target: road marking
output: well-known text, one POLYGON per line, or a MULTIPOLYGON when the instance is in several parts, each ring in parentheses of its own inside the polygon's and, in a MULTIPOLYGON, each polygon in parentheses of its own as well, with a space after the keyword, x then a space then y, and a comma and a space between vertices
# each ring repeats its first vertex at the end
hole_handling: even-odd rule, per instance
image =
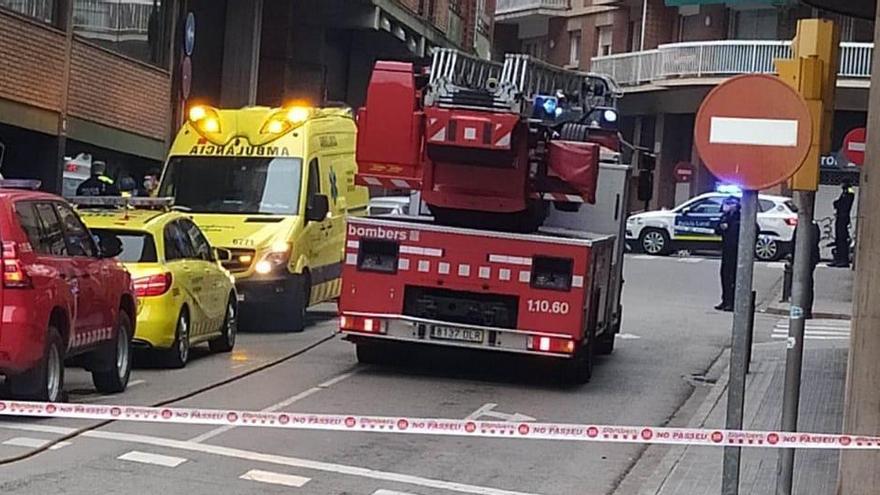
POLYGON ((705 261, 705 259, 701 258, 688 257, 678 258, 678 262, 685 263, 689 263, 693 264, 698 263, 705 261))
POLYGON ((464 419, 471 420, 478 420, 482 417, 489 417, 509 422, 514 422, 535 421, 535 418, 523 414, 517 413, 509 414, 496 411, 493 410, 498 405, 494 403, 486 403, 464 419))
MULTIPOLYGON (((41 448, 51 442, 51 440, 45 439, 26 437, 16 437, 2 442, 3 445, 33 448, 41 448)), ((48 448, 51 450, 56 450, 70 445, 70 442, 60 442, 48 448)))
POLYGON ((641 255, 637 255, 631 256, 632 259, 643 260, 649 260, 658 259, 658 257, 656 256, 644 254, 639 254, 641 255))
POLYGON ((289 467, 307 469, 424 487, 437 490, 445 490, 476 495, 536 495, 532 493, 512 491, 397 473, 366 468, 256 452, 233 448, 151 436, 94 430, 82 433, 83 437, 130 443, 182 450, 289 467))
POLYGON ((144 384, 146 383, 146 380, 140 379, 138 380, 136 380, 129 382, 127 386, 128 388, 144 384))
POLYGON ((298 488, 302 487, 312 479, 304 477, 294 475, 290 475, 253 469, 240 476, 240 479, 278 485, 298 488))
POLYGON ((726 144, 760 146, 797 147, 798 142, 798 130, 799 124, 797 120, 779 119, 741 118, 725 117, 711 117, 709 142, 713 144, 726 144))
POLYGON ((131 451, 116 458, 118 459, 128 461, 155 465, 172 468, 175 468, 187 461, 187 459, 178 457, 168 456, 137 451, 131 451))
MULTIPOLYGON (((261 410, 263 412, 275 412, 293 404, 323 390, 327 389, 340 382, 353 376, 358 371, 354 371, 345 373, 323 382, 316 386, 306 390, 275 404, 261 410)), ((226 425, 214 429, 190 439, 189 442, 203 442, 236 428, 234 425, 226 425)))
POLYGON ((628 333, 619 333, 621 334, 617 334, 616 338, 624 340, 637 340, 641 338, 639 335, 632 334, 628 333))
POLYGON ((380 489, 375 491, 372 495, 416 495, 408 492, 393 491, 391 490, 382 489, 380 489))
MULTIPOLYGON (((804 336, 805 340, 849 340, 850 336, 850 322, 845 320, 809 320, 806 322, 804 336)), ((771 338, 779 340, 786 340, 789 336, 789 319, 783 319, 778 321, 771 333, 771 338)))
POLYGON ((75 428, 61 427, 37 424, 0 424, 0 429, 8 430, 32 432, 47 433, 61 435, 69 435, 78 431, 75 428))

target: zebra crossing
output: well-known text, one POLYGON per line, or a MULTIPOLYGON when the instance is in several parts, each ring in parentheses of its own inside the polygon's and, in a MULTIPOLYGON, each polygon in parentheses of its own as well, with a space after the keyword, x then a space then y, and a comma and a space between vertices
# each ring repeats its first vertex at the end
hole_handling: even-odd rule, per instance
MULTIPOLYGON (((824 341, 834 340, 843 341, 849 340, 850 336, 850 320, 820 320, 807 320, 805 331, 805 340, 824 341)), ((789 319, 781 319, 776 324, 772 332, 772 339, 785 340, 788 338, 789 326, 789 319)))

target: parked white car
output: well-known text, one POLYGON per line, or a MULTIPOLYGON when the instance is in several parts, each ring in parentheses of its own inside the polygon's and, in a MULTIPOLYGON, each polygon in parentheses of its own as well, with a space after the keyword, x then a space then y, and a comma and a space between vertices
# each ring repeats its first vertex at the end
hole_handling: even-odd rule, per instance
MULTIPOLYGON (((628 217, 626 231, 627 244, 630 248, 652 255, 665 255, 679 250, 702 251, 721 251, 721 239, 715 230, 721 218, 723 201, 731 194, 712 192, 695 197, 671 210, 650 211, 628 217)), ((760 230, 756 247, 756 258, 762 261, 776 261, 791 252, 797 220, 796 208, 790 197, 759 195, 759 206, 757 221, 760 230)))

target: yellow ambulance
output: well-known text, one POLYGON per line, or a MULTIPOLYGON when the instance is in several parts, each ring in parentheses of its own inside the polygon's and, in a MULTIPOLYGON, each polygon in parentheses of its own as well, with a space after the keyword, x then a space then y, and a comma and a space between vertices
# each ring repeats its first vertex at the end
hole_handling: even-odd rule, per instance
POLYGON ((356 164, 355 159, 356 126, 350 109, 295 106, 281 108, 251 107, 235 110, 193 105, 188 111, 188 118, 173 143, 162 176, 158 195, 175 198, 175 208, 191 216, 215 247, 226 248, 232 256, 222 263, 235 277, 238 291, 240 324, 255 330, 279 330, 300 331, 304 328, 306 307, 338 298, 344 251, 346 215, 364 215, 369 201, 367 188, 355 185, 356 164))

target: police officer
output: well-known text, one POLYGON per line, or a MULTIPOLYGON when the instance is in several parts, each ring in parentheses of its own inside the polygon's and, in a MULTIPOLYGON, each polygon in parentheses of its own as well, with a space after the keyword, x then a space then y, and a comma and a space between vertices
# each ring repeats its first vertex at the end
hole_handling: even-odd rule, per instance
POLYGON ((81 183, 78 187, 76 193, 77 196, 120 196, 120 193, 113 180, 105 175, 106 169, 106 163, 102 161, 96 161, 92 163, 90 178, 81 183))
POLYGON ((849 267, 850 263, 849 250, 850 252, 850 239, 849 232, 851 212, 854 200, 854 192, 851 184, 849 180, 844 180, 841 185, 842 187, 841 195, 834 201, 833 205, 835 209, 835 257, 833 262, 828 266, 835 267, 849 267))
POLYGON ((741 206, 738 198, 732 196, 724 200, 722 207, 723 214, 719 224, 716 229, 716 233, 722 236, 722 259, 720 272, 722 289, 722 302, 714 308, 721 311, 732 312, 734 307, 739 232, 740 230, 741 206))

